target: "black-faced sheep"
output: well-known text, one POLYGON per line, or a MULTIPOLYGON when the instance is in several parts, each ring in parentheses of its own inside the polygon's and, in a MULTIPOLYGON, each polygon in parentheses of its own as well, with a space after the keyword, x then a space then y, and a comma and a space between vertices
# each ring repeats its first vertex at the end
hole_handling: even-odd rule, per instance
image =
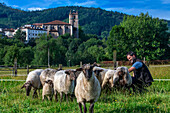
POLYGON ((22 87, 21 88, 21 89, 24 88, 26 89, 26 95, 29 96, 32 86, 34 90, 33 97, 37 97, 38 96, 36 91, 37 91, 38 88, 40 94, 40 88, 41 90, 42 86, 40 79, 40 75, 43 70, 44 69, 37 69, 35 70, 30 72, 27 77, 26 81, 22 87))
POLYGON ((98 80, 94 74, 93 70, 93 66, 89 65, 91 64, 85 64, 87 65, 83 65, 81 69, 82 71, 78 77, 77 80, 77 84, 75 88, 75 95, 77 99, 77 104, 78 102, 79 106, 81 113, 82 113, 82 104, 84 108, 84 113, 86 113, 87 109, 86 106, 86 102, 90 102, 90 105, 89 112, 92 113, 94 108, 94 104, 98 99, 100 95, 101 89, 100 84, 98 80))

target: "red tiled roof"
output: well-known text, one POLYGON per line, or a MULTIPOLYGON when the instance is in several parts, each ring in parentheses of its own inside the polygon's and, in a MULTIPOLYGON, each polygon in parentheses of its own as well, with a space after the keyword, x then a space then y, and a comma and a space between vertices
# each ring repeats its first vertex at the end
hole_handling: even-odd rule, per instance
POLYGON ((42 23, 33 23, 33 25, 40 25, 40 26, 44 24, 42 23))
POLYGON ((57 20, 54 21, 46 23, 43 24, 45 25, 71 25, 68 23, 57 20))

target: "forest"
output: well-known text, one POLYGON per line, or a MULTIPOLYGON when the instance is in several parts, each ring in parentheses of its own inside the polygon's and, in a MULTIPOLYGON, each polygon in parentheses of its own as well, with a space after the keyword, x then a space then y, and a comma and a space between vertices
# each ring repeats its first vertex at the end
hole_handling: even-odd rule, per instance
POLYGON ((79 65, 80 61, 84 63, 89 63, 113 60, 113 51, 116 50, 117 52, 117 60, 126 60, 126 53, 129 51, 133 51, 137 53, 138 58, 142 59, 145 57, 147 61, 154 60, 158 60, 170 59, 169 39, 170 35, 168 31, 168 25, 167 21, 157 18, 152 18, 147 12, 146 14, 142 13, 138 16, 128 15, 117 12, 108 11, 98 8, 72 7, 74 6, 65 7, 61 7, 39 11, 31 11, 33 12, 18 10, 20 9, 14 9, 5 5, 6 4, 0 4, 0 27, 4 27, 15 28, 27 24, 53 21, 54 20, 60 20, 68 22, 69 11, 73 9, 78 10, 79 14, 79 39, 73 37, 68 34, 62 35, 57 38, 53 38, 49 35, 43 35, 38 39, 32 39, 29 43, 25 44, 24 41, 24 35, 19 29, 13 39, 5 38, 0 37, 0 65, 5 65, 10 66, 14 64, 14 60, 17 59, 17 61, 20 66, 33 65, 48 65, 48 52, 49 50, 50 64, 52 66, 57 66, 60 64, 67 66, 79 65))

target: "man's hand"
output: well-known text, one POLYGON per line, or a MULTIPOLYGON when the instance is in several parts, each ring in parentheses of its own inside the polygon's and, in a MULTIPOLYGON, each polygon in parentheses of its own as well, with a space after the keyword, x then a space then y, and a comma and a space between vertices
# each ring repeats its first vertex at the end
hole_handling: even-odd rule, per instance
POLYGON ((127 70, 130 72, 131 72, 137 68, 134 67, 132 67, 127 70))

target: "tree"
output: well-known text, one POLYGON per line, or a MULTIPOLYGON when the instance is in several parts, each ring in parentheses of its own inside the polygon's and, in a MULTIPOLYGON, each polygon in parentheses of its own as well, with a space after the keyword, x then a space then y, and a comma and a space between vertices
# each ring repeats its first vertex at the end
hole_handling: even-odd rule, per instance
POLYGON ((36 47, 34 47, 35 51, 34 54, 34 58, 32 64, 39 65, 47 65, 48 63, 48 50, 49 48, 50 57, 49 55, 50 59, 50 65, 65 64, 66 64, 65 59, 65 54, 67 49, 61 44, 60 39, 62 39, 61 37, 56 39, 55 39, 50 36, 43 35, 38 39, 36 41, 36 47))
POLYGON ((26 33, 21 31, 19 28, 16 32, 16 33, 13 38, 15 38, 21 41, 21 42, 25 42, 26 37, 26 33))
POLYGON ((165 52, 168 48, 168 33, 166 32, 167 28, 167 24, 162 20, 157 19, 159 18, 154 18, 150 17, 148 13, 144 14, 142 13, 138 16, 130 16, 124 17, 123 21, 120 25, 116 26, 113 27, 110 33, 110 34, 107 45, 108 45, 108 53, 109 51, 110 55, 113 50, 117 50, 118 59, 122 59, 120 60, 126 59, 126 53, 129 51, 134 51, 136 52, 138 57, 141 58, 146 58, 146 60, 151 60, 162 59, 162 56, 167 52, 165 52))
POLYGON ((5 65, 8 65, 13 66, 14 64, 14 60, 15 58, 18 59, 19 53, 19 48, 15 45, 11 46, 9 46, 6 54, 5 53, 4 61, 5 65))
POLYGON ((81 43, 80 39, 75 38, 73 39, 72 39, 71 43, 69 45, 68 49, 66 53, 66 58, 67 64, 68 66, 70 62, 70 65, 75 65, 79 63, 79 61, 78 61, 75 53, 76 53, 78 48, 81 43))
POLYGON ((19 49, 19 53, 18 64, 20 64, 22 66, 30 65, 34 57, 34 52, 32 48, 31 47, 27 47, 23 48, 23 47, 19 49))

